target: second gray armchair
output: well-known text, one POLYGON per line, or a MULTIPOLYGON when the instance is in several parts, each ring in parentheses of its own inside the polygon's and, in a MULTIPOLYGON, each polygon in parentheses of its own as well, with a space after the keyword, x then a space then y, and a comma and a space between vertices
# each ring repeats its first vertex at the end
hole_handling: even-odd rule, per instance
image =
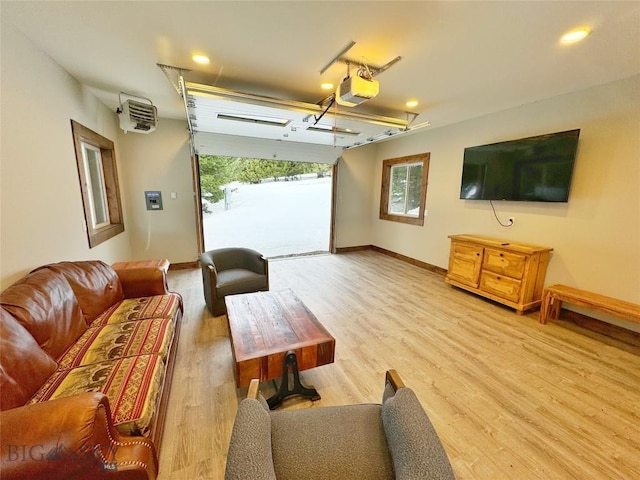
POLYGON ((390 370, 387 374, 382 404, 359 404, 271 411, 260 394, 257 379, 250 385, 247 398, 239 404, 227 456, 225 480, 455 480, 455 475, 447 455, 435 429, 415 394, 410 388, 405 387, 397 372, 390 370))
POLYGON ((269 290, 268 260, 261 254, 254 250, 246 248, 224 248, 201 253, 200 258, 203 279, 204 295, 207 306, 213 315, 221 315, 226 313, 225 296, 229 295, 269 290))

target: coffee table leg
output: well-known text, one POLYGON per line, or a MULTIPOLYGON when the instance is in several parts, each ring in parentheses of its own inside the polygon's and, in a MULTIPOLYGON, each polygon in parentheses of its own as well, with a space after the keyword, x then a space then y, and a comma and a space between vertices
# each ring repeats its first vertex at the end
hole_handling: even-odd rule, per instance
POLYGON ((284 358, 283 363, 283 367, 281 383, 277 393, 270 397, 267 401, 270 409, 276 409, 287 397, 298 395, 308 397, 313 401, 317 400, 321 398, 319 394, 315 388, 310 388, 303 385, 300 381, 299 372, 296 355, 294 351, 289 351, 284 358), (293 375, 293 384, 290 389, 289 382, 290 368, 293 375))

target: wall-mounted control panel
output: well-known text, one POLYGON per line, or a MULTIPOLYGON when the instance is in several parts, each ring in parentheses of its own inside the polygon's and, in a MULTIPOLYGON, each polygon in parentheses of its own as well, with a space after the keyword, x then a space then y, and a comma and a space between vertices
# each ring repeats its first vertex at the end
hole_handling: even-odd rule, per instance
POLYGON ((163 210, 162 195, 160 191, 145 191, 145 195, 146 205, 147 210, 163 210))

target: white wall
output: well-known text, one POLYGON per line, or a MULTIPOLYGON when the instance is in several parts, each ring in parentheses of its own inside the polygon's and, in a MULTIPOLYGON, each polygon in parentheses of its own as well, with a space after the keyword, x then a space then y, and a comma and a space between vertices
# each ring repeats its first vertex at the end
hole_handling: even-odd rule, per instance
POLYGON ((368 245, 372 243, 371 237, 372 215, 370 210, 373 199, 376 182, 374 175, 374 167, 376 163, 376 144, 372 144, 361 147, 346 150, 338 161, 338 168, 336 202, 337 208, 335 222, 335 246, 340 247, 368 245))
MULTIPOLYGON (((84 215, 70 122, 71 118, 115 142, 117 134, 117 117, 48 56, 38 49, 9 23, 2 20, 1 31, 1 85, 0 210, 0 289, 4 288, 33 268, 43 264, 62 260, 101 259, 108 263, 130 258, 129 231, 125 214, 125 232, 90 250, 84 227, 84 215)), ((126 183, 122 177, 122 159, 116 142, 116 154, 122 189, 126 191, 126 183)), ((125 212, 127 201, 123 198, 125 212)))
MULTIPOLYGON (((373 189, 368 213, 371 223, 370 238, 362 238, 360 224, 339 223, 337 247, 361 244, 372 244, 444 268, 448 266, 449 242, 448 235, 462 233, 482 234, 554 247, 545 284, 564 283, 640 304, 640 75, 631 78, 523 106, 433 130, 427 130, 378 144, 375 154, 373 189), (488 202, 459 200, 459 192, 464 147, 565 130, 581 128, 578 152, 569 202, 565 204, 553 204, 518 202, 493 202, 503 223, 510 215, 516 218, 514 227, 501 228, 494 218, 488 202), (431 152, 425 224, 422 228, 378 219, 382 160, 422 152, 431 152)), ((355 151, 347 151, 344 156, 346 167, 362 169, 363 160, 355 155, 355 151)), ((350 190, 350 186, 342 185, 344 191, 350 190)), ((346 207, 340 202, 338 212, 346 207)))
POLYGON ((192 262, 197 259, 198 251, 195 217, 196 213, 194 200, 187 126, 186 120, 160 119, 156 131, 146 134, 128 133, 120 132, 118 141, 124 159, 122 175, 127 179, 126 197, 128 206, 127 213, 127 227, 131 235, 132 257, 139 260, 163 258, 167 258, 173 263, 192 262), (146 211, 144 191, 162 191, 163 211, 146 211), (172 191, 176 194, 176 199, 171 198, 172 191))

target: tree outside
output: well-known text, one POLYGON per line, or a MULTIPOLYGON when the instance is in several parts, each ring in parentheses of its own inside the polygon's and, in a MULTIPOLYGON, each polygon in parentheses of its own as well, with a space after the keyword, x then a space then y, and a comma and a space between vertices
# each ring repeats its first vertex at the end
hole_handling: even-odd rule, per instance
POLYGON ((299 179, 300 174, 317 173, 318 177, 323 177, 328 173, 330 166, 326 164, 286 161, 277 161, 235 157, 203 155, 199 157, 200 171, 201 194, 208 202, 215 203, 224 199, 224 186, 234 181, 253 184, 258 184, 269 178, 275 181, 287 181, 299 179))
POLYGON ((391 194, 390 213, 416 215, 419 213, 422 175, 422 164, 416 163, 417 164, 399 165, 393 166, 391 170, 391 194))

